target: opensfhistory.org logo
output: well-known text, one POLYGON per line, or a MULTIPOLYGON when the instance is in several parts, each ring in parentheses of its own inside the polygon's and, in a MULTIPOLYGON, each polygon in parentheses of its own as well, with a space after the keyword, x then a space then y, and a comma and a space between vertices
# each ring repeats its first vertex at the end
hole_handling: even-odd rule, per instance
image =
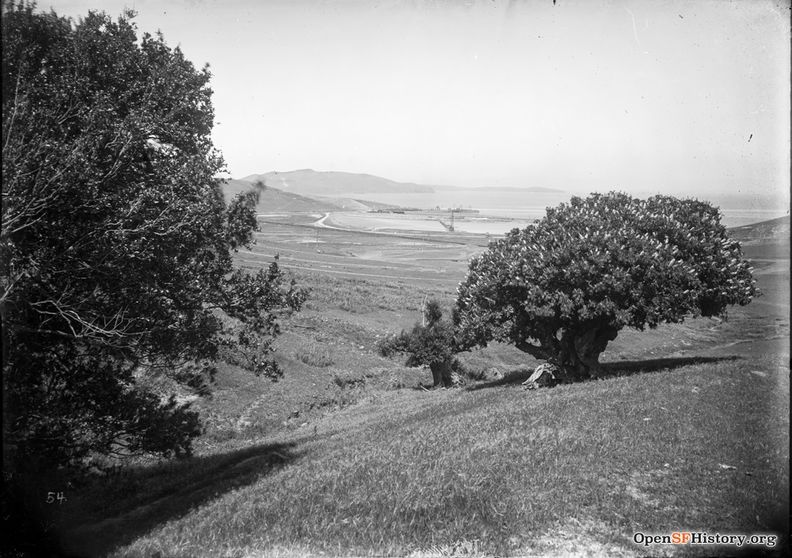
POLYGON ((678 531, 668 534, 650 534, 639 532, 633 534, 633 543, 647 547, 655 545, 669 545, 734 546, 739 548, 745 546, 763 546, 767 548, 774 548, 778 541, 777 535, 767 534, 755 534, 751 535, 739 534, 727 534, 690 531, 678 531))

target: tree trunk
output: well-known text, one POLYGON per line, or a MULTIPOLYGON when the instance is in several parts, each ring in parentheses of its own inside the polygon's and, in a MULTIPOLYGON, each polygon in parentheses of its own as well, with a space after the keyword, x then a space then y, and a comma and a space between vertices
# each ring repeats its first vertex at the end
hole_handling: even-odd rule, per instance
POLYGON ((430 363, 430 368, 433 378, 433 386, 437 387, 441 385, 445 387, 450 387, 452 383, 451 371, 452 373, 451 361, 442 361, 438 362, 430 363))
POLYGON ((562 369, 567 381, 579 381, 591 377, 599 377, 602 371, 598 356, 605 350, 609 341, 615 339, 618 333, 618 329, 607 326, 601 326, 579 331, 568 330, 563 332, 560 344, 560 350, 557 358, 558 364, 562 369))

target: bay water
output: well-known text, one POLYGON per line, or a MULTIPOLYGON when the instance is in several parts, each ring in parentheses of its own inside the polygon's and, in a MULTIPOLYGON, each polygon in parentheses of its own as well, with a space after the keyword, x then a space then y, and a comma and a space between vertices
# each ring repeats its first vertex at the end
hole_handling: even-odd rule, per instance
MULTIPOLYGON (((560 191, 541 192, 479 188, 473 189, 436 190, 430 193, 368 193, 359 197, 372 201, 408 208, 427 210, 434 209, 449 211, 446 222, 450 221, 450 209, 475 210, 479 213, 465 212, 455 213, 454 226, 456 230, 479 233, 502 234, 516 227, 521 228, 544 216, 546 208, 569 201, 573 194, 560 191)), ((736 227, 781 217, 789 213, 789 205, 764 201, 757 203, 756 196, 729 196, 726 204, 720 205, 722 223, 727 227, 736 227)), ((713 200, 714 205, 718 205, 717 200, 713 200)))

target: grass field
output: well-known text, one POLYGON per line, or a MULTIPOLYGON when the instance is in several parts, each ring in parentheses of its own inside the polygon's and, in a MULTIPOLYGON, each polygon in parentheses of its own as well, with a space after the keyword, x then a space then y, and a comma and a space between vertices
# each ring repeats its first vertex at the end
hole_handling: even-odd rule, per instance
MULTIPOLYGON (((755 259, 756 275, 764 295, 745 307, 732 310, 729 321, 695 320, 646 332, 624 331, 603 356, 611 376, 604 380, 528 392, 519 386, 536 362, 511 347, 498 345, 462 356, 471 377, 463 388, 427 391, 430 373, 378 355, 376 345, 382 337, 413 325, 424 299, 432 296, 449 308, 470 256, 486 246, 486 237, 467 234, 347 231, 312 227, 322 213, 263 218, 262 233, 253 249, 239 253, 239 265, 258 268, 278 253, 281 261, 312 294, 303 311, 286 321, 276 349, 286 377, 274 384, 228 364, 222 368, 212 397, 195 402, 206 422, 193 458, 171 463, 142 464, 117 476, 68 490, 69 499, 53 517, 62 544, 77 556, 160 557, 351 555, 402 556, 568 556, 723 555, 739 551, 735 547, 636 545, 634 532, 789 533, 789 244, 777 236, 743 230, 746 255, 755 259)), ((769 554, 785 555, 789 548, 780 542, 769 554)))

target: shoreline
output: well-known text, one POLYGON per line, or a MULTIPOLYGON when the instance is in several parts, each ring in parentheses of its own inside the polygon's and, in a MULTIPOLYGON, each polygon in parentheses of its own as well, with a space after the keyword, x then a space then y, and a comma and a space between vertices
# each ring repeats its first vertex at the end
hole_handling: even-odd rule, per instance
MULTIPOLYGON (((338 211, 324 212, 320 218, 311 224, 316 227, 357 232, 441 233, 462 233, 470 235, 491 236, 502 236, 515 228, 524 228, 542 216, 519 218, 487 214, 483 211, 476 213, 454 213, 452 222, 450 211, 445 213, 434 210, 420 210, 401 213, 397 211, 392 212, 372 211, 338 211), (453 223, 453 230, 448 227, 453 223)), ((742 210, 736 210, 737 216, 733 211, 723 210, 722 222, 728 230, 753 225, 786 216, 783 211, 765 210, 766 215, 759 215, 753 210, 750 216, 741 216, 742 210)), ((273 214, 262 214, 258 217, 269 217, 273 214)))

